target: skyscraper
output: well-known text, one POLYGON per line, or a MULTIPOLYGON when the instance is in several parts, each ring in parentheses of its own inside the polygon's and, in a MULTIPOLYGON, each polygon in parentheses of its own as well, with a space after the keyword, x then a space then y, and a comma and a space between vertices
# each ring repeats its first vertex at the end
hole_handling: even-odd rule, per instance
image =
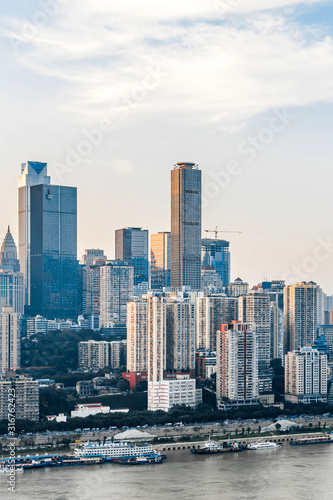
POLYGON ((133 267, 121 261, 109 261, 104 265, 100 266, 100 305, 101 327, 106 328, 112 328, 116 325, 122 324, 126 324, 127 316, 127 303, 133 298, 133 267))
POLYGON ((30 187, 30 229, 31 233, 30 252, 30 313, 34 316, 39 314, 49 319, 60 318, 75 318, 77 314, 77 278, 78 274, 77 251, 77 188, 41 184, 30 187))
POLYGON ((0 258, 0 312, 4 306, 13 308, 13 313, 17 313, 24 314, 24 281, 23 274, 19 272, 20 268, 19 262, 17 258, 17 249, 9 227, 7 233, 1 247, 0 258))
POLYGON ((19 261, 17 257, 17 248, 13 237, 10 231, 10 227, 8 225, 8 229, 4 240, 1 247, 0 256, 0 269, 7 270, 15 272, 20 272, 20 266, 19 261))
POLYGON ((259 378, 267 376, 270 369, 271 347, 271 335, 270 312, 270 302, 268 294, 258 291, 253 290, 246 296, 239 297, 239 321, 246 323, 254 323, 256 327, 256 334, 258 350, 258 360, 259 378))
POLYGON ((226 287, 230 282, 230 257, 229 242, 224 240, 212 239, 202 239, 202 245, 201 249, 202 255, 202 268, 204 268, 208 265, 212 266, 214 270, 218 273, 222 281, 223 286, 226 287))
POLYGON ((83 314, 89 316, 99 316, 100 314, 99 306, 100 300, 100 266, 105 264, 107 260, 103 250, 97 249, 86 249, 84 254, 81 258, 80 264, 82 272, 82 306, 83 314))
POLYGON ((248 324, 239 322, 235 322, 231 325, 221 325, 221 331, 218 332, 217 339, 217 372, 216 385, 217 405, 219 409, 223 409, 225 404, 225 398, 228 398, 228 402, 232 405, 252 404, 257 402, 258 394, 258 375, 257 352, 256 331, 255 324, 248 324))
POLYGON ((196 164, 192 163, 185 163, 179 162, 171 172, 171 286, 175 287, 190 286, 194 289, 199 290, 201 285, 201 172, 196 164))
POLYGON ((140 301, 127 302, 127 368, 128 372, 146 372, 148 369, 148 306, 149 304, 147 300, 140 300, 140 301))
POLYGON ((151 290, 161 290, 165 287, 170 287, 171 265, 171 257, 170 232, 160 232, 157 234, 152 234, 151 237, 151 290))
POLYGON ((196 298, 196 349, 209 349, 215 352, 216 348, 216 336, 221 324, 230 324, 238 319, 238 299, 235 297, 217 296, 208 297, 202 296, 196 298))
POLYGON ((166 301, 166 370, 180 372, 189 372, 195 369, 195 302, 190 302, 187 298, 175 301, 166 301))
POLYGON ((284 332, 285 338, 284 345, 285 353, 299 349, 303 347, 312 345, 315 341, 317 337, 317 285, 313 282, 300 282, 293 285, 286 286, 284 289, 284 332))
POLYGON ((287 353, 285 357, 285 399, 294 403, 304 403, 325 402, 327 399, 327 355, 309 346, 287 353))
POLYGON ((123 261, 134 268, 134 285, 138 285, 143 282, 149 282, 149 265, 148 242, 148 230, 144 230, 140 228, 129 227, 116 230, 115 235, 115 259, 123 261))
POLYGON ((20 269, 24 276, 25 297, 24 298, 26 307, 30 305, 30 249, 31 241, 30 218, 30 212, 31 208, 30 203, 30 187, 41 184, 45 184, 49 185, 51 181, 49 176, 47 174, 47 163, 35 162, 29 161, 26 163, 21 163, 21 174, 18 181, 18 193, 19 227, 19 251, 20 269))
POLYGON ((20 320, 21 316, 18 314, 13 312, 13 308, 9 307, 3 307, 0 313, 0 374, 3 374, 7 371, 15 370, 20 367, 20 320))

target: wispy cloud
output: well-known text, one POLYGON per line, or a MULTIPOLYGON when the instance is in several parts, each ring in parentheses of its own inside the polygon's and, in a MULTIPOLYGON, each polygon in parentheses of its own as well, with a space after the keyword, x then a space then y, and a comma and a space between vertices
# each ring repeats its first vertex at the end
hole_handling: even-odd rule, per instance
POLYGON ((135 86, 140 84, 148 68, 162 67, 166 76, 161 84, 140 107, 138 114, 164 113, 169 114, 176 113, 193 124, 193 110, 196 109, 196 121, 201 124, 213 123, 224 129, 234 130, 251 117, 274 107, 303 105, 320 101, 333 101, 333 89, 326 83, 333 78, 333 41, 325 34, 290 20, 285 12, 272 10, 304 4, 308 5, 318 3, 287 0, 271 0, 267 9, 267 1, 259 0, 246 1, 220 0, 233 6, 231 21, 228 17, 221 19, 216 11, 216 2, 188 1, 181 2, 174 0, 162 4, 146 0, 138 2, 74 0, 65 3, 58 15, 38 27, 33 36, 27 38, 22 33, 22 20, 12 19, 6 35, 22 42, 15 53, 20 63, 35 73, 66 83, 73 110, 92 121, 112 112, 115 102, 126 101, 135 86))

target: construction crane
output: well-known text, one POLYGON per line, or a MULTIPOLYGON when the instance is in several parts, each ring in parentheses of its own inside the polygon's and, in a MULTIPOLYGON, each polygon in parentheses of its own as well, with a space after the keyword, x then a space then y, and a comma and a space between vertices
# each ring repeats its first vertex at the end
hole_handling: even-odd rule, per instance
POLYGON ((217 241, 218 237, 218 233, 242 233, 242 231, 232 231, 218 230, 218 229, 217 225, 214 230, 205 230, 205 232, 211 233, 209 232, 215 233, 215 238, 217 241))

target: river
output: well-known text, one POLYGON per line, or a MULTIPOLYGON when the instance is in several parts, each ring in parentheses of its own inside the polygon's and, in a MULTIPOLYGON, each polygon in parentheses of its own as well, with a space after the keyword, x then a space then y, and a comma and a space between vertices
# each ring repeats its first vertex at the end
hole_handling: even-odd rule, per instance
POLYGON ((285 444, 283 448, 274 450, 245 451, 228 455, 206 456, 193 455, 186 451, 168 452, 168 460, 160 465, 130 467, 113 464, 91 466, 33 470, 17 474, 16 493, 7 492, 6 475, 0 475, 0 500, 11 498, 17 500, 177 500, 220 500, 333 500, 333 445, 327 444, 304 446, 292 446, 285 444))

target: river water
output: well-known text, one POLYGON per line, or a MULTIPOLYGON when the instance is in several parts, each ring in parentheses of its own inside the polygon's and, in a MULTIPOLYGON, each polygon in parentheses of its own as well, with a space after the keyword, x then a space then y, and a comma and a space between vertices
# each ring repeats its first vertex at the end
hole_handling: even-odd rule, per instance
POLYGON ((70 467, 54 469, 38 469, 17 474, 16 493, 7 492, 6 475, 0 474, 0 499, 31 500, 192 500, 213 500, 217 499, 230 500, 333 500, 333 445, 290 446, 286 443, 282 449, 253 451, 248 450, 238 453, 213 456, 200 456, 191 454, 187 451, 169 452, 167 462, 157 465, 132 467, 111 464, 81 467, 70 467))

